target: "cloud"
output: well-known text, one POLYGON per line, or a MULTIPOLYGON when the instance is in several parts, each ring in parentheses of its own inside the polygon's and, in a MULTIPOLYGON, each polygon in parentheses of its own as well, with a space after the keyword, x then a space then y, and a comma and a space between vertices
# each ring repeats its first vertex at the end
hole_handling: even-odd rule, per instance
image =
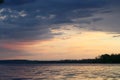
MULTIPOLYGON (((89 1, 89 0, 86 1, 82 0, 62 0, 58 1, 60 0, 5 0, 5 2, 1 5, 0 10, 0 35, 0 39, 17 40, 27 40, 46 39, 51 38, 54 36, 50 31, 51 25, 65 24, 74 23, 72 24, 81 23, 87 23, 90 21, 82 21, 76 22, 78 21, 72 21, 73 19, 82 18, 86 18, 91 17, 96 13, 100 10, 99 9, 105 6, 106 2, 103 0, 102 1, 96 0, 89 1), (49 36, 46 36, 47 35, 49 36)), ((95 18, 97 19, 93 19, 93 21, 98 21, 102 19, 95 18)))
POLYGON ((4 0, 4 3, 8 5, 21 5, 34 2, 35 1, 37 0, 4 0))
POLYGON ((113 38, 120 37, 120 35, 116 35, 112 37, 115 37, 113 38))
POLYGON ((32 54, 22 52, 22 51, 17 50, 13 50, 1 47, 0 48, 0 59, 14 59, 19 57, 23 57, 24 58, 26 56, 30 56, 32 54))
MULTIPOLYGON (((42 40, 50 39, 58 35, 62 35, 62 33, 53 33, 52 34, 51 29, 59 29, 61 26, 58 25, 68 25, 66 24, 76 25, 78 25, 74 27, 97 31, 112 32, 120 33, 120 26, 119 28, 120 22, 119 23, 120 19, 119 13, 120 14, 119 8, 120 8, 119 4, 119 0, 116 1, 112 0, 67 0, 4 0, 4 3, 0 4, 0 41, 5 41, 19 42, 23 41, 23 42, 27 41, 42 40)), ((4 49, 0 48, 0 52, 4 49)), ((10 52, 15 52, 13 51, 7 51, 10 52)), ((1 45, 2 42, 0 42, 1 45)))

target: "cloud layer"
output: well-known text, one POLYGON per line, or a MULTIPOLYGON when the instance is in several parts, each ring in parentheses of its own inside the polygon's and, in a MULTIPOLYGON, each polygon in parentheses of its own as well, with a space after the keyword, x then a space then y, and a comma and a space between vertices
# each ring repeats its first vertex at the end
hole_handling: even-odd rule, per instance
MULTIPOLYGON (((4 0, 4 3, 0 4, 0 43, 7 42, 5 41, 12 42, 21 42, 39 40, 45 40, 53 38, 56 35, 60 35, 63 33, 59 33, 55 34, 51 32, 51 29, 57 29, 62 28, 58 25, 75 25, 75 27, 80 28, 86 29, 88 30, 101 31, 113 33, 120 33, 120 26, 119 28, 120 22, 120 13, 119 9, 120 7, 118 3, 120 2, 119 0, 114 1, 114 0, 69 0, 4 0)), ((0 52, 2 52, 3 48, 0 48, 0 52)), ((12 52, 14 51, 10 51, 8 52, 12 52)))
POLYGON ((56 28, 58 24, 77 24, 84 23, 86 24, 91 22, 89 19, 88 21, 83 19, 81 18, 87 18, 92 17, 90 18, 94 21, 98 21, 102 19, 100 18, 91 18, 95 15, 99 13, 107 13, 107 10, 103 8, 107 5, 106 1, 102 0, 101 1, 97 0, 91 0, 93 1, 86 0, 88 1, 80 0, 59 0, 61 1, 57 0, 5 0, 5 2, 1 5, 0 14, 0 35, 0 39, 24 40, 39 39, 49 38, 53 36, 53 34, 51 34, 49 29, 54 26, 51 25, 56 25, 56 28), (44 36, 45 34, 45 38, 44 36), (82 20, 79 20, 80 19, 82 20), (46 36, 47 35, 49 36, 46 36))

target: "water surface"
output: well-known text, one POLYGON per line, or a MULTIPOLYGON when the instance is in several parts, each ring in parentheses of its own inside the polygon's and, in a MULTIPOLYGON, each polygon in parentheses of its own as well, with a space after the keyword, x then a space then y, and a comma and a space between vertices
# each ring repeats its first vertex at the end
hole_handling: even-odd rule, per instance
POLYGON ((43 64, 45 65, 0 65, 0 80, 120 80, 120 65, 118 64, 45 64, 47 65, 43 64))

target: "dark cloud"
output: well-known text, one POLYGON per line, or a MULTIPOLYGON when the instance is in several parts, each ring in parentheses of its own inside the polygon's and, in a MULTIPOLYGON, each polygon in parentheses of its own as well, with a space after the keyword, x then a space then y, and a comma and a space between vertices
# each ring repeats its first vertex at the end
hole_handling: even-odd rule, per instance
POLYGON ((30 3, 35 1, 37 0, 4 0, 4 3, 8 5, 21 5, 30 3))
MULTIPOLYGON (((77 24, 81 25, 82 24, 86 24, 91 25, 89 24, 97 23, 97 25, 100 21, 104 21, 104 17, 99 16, 97 18, 96 15, 102 15, 112 13, 112 11, 111 6, 113 9, 116 4, 118 3, 112 0, 71 0, 4 0, 4 2, 0 7, 0 39, 20 40, 34 40, 48 39, 54 37, 54 34, 51 33, 50 28, 54 27, 51 25, 56 25, 56 26, 58 29, 57 25, 60 24, 77 24)), ((109 31, 109 28, 113 28, 111 27, 96 27, 94 28, 93 26, 88 28, 95 30, 97 30, 102 29, 106 31, 109 31)), ((116 26, 116 30, 117 28, 119 26, 116 26)), ((102 22, 103 24, 105 23, 103 22, 102 22)), ((84 28, 86 28, 85 25, 84 28)))
MULTIPOLYGON (((40 40, 49 39, 54 37, 54 35, 60 35, 63 33, 57 33, 53 34, 51 31, 51 29, 58 29, 61 27, 58 25, 70 24, 74 24, 78 25, 75 27, 82 28, 96 31, 100 31, 115 32, 120 33, 120 26, 119 28, 120 23, 120 19, 119 12, 120 14, 119 7, 120 9, 119 3, 120 1, 118 0, 4 0, 4 3, 0 4, 0 40, 5 41, 17 41, 15 42, 23 41, 40 40)), ((0 52, 6 51, 6 49, 0 48, 0 52)), ((6 52, 11 52, 16 53, 13 51, 9 51, 9 50, 6 52)), ((0 43, 1 45, 1 41, 0 43)))
MULTIPOLYGON (((3 4, 0 7, 0 39, 17 40, 28 40, 45 39, 52 38, 54 35, 51 33, 49 28, 52 28, 51 24, 52 25, 56 24, 78 23, 86 23, 86 21, 81 22, 83 21, 78 22, 72 21, 73 20, 71 19, 92 17, 95 13, 99 12, 99 9, 103 8, 104 5, 105 7, 106 1, 102 0, 86 0, 88 1, 82 0, 44 0, 5 0, 3 4)), ((101 20, 100 18, 98 19, 93 19, 93 21, 96 21, 101 20)))

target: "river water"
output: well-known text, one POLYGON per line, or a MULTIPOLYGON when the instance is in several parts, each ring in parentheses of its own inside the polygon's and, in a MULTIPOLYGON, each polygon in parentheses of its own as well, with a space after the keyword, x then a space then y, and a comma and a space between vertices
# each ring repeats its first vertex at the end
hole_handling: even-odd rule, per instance
POLYGON ((0 80, 120 80, 120 64, 49 64, 39 65, 35 64, 33 65, 0 65, 0 80))

